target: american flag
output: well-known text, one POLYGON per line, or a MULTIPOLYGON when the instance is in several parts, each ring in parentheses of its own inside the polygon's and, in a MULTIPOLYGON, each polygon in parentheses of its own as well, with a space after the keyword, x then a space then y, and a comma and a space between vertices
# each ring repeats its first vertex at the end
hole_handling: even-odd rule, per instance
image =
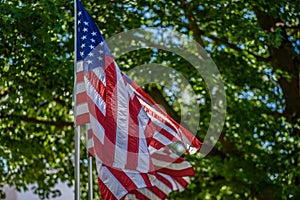
POLYGON ((163 110, 140 88, 129 78, 122 73, 114 60, 100 31, 80 2, 77 0, 77 33, 76 60, 75 99, 75 126, 86 125, 88 134, 88 148, 89 154, 95 157, 97 165, 99 189, 103 199, 165 199, 172 190, 182 190, 189 184, 189 176, 195 175, 191 165, 181 157, 171 151, 169 145, 175 142, 181 143, 188 153, 197 151, 202 144, 188 131, 176 122, 163 110))

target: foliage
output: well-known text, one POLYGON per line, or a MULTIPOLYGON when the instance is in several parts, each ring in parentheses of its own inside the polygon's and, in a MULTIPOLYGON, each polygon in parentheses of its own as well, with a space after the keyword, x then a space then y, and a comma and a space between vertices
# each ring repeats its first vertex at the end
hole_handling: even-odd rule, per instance
MULTIPOLYGON (((90 0, 82 2, 90 12, 106 38, 122 31, 142 27, 167 27, 192 37, 207 50, 220 70, 225 86, 227 101, 226 121, 221 138, 209 156, 202 158, 198 155, 188 158, 195 167, 197 173, 188 188, 182 193, 173 193, 170 199, 185 199, 189 197, 197 199, 298 199, 300 195, 300 80, 300 48, 300 4, 299 0, 249 1, 208 0, 146 1, 141 0, 129 1, 90 0)), ((1 0, 0 9, 0 82, 0 144, 0 185, 5 183, 16 186, 17 190, 26 189, 30 183, 37 183, 36 191, 42 199, 60 194, 52 189, 53 185, 59 180, 73 184, 74 172, 73 167, 74 139, 72 103, 74 34, 73 2, 59 0, 21 1, 1 0)), ((210 120, 210 97, 201 76, 193 71, 189 63, 170 53, 148 50, 129 52, 116 60, 125 72, 138 65, 154 62, 159 63, 167 63, 188 79, 194 90, 204 104, 200 104, 201 118, 199 125, 198 138, 203 140, 210 120)), ((164 93, 163 86, 155 90, 149 86, 147 91, 155 97, 162 95, 169 104, 168 111, 173 110, 173 117, 180 116, 177 99, 164 93)), ((86 184, 87 180, 85 148, 82 144, 82 196, 86 195, 86 184)))

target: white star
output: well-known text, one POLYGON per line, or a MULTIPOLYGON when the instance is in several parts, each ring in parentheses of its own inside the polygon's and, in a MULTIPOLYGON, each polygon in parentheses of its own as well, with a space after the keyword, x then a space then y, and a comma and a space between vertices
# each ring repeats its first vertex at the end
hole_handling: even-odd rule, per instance
POLYGON ((84 52, 80 52, 80 55, 83 56, 84 56, 84 52))
POLYGON ((81 24, 81 20, 78 20, 78 25, 81 24))
POLYGON ((84 27, 83 30, 83 32, 87 32, 88 31, 86 27, 84 27))
POLYGON ((80 10, 78 13, 78 16, 81 16, 82 12, 80 10))
POLYGON ((104 45, 103 41, 101 41, 100 44, 102 47, 104 45))
POLYGON ((87 26, 90 24, 86 21, 84 21, 84 24, 87 26))
POLYGON ((103 59, 100 55, 98 58, 101 62, 103 59))
POLYGON ((97 34, 97 33, 93 31, 91 34, 93 35, 91 36, 96 36, 97 34))
POLYGON ((92 49, 94 49, 94 46, 92 45, 88 46, 92 49))
POLYGON ((85 47, 85 43, 84 42, 81 46, 81 48, 84 48, 85 47))
POLYGON ((101 50, 98 51, 100 52, 98 53, 103 54, 103 51, 101 50))
POLYGON ((92 60, 87 60, 87 63, 90 64, 92 63, 92 60))
POLYGON ((86 39, 87 36, 85 35, 83 35, 81 39, 83 40, 86 39))
POLYGON ((94 55, 91 51, 88 55, 90 57, 92 57, 94 55))
POLYGON ((91 42, 94 43, 95 43, 95 41, 92 37, 91 42))

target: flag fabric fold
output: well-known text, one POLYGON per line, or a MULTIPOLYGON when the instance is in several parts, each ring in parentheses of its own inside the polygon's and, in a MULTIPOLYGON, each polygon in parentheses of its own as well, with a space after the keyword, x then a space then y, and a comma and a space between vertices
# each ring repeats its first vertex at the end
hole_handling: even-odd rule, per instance
POLYGON ((189 184, 189 176, 194 175, 194 171, 190 163, 172 151, 168 146, 175 143, 181 144, 187 153, 193 153, 199 149, 201 144, 191 133, 175 121, 163 110, 140 88, 129 78, 122 73, 114 60, 100 31, 81 3, 77 0, 77 42, 76 51, 77 55, 75 85, 74 91, 75 99, 75 126, 86 125, 87 129, 87 146, 89 154, 95 157, 97 165, 99 189, 103 199, 165 199, 170 192, 174 190, 182 191, 189 184))

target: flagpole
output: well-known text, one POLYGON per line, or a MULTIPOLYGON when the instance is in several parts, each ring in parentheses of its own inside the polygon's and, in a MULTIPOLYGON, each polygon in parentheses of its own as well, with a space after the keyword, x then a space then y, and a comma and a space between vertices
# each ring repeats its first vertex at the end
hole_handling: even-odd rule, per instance
POLYGON ((93 200, 93 182, 92 171, 93 157, 91 156, 89 156, 88 165, 88 180, 89 178, 88 183, 88 200, 93 200))
MULTIPOLYGON (((75 143, 75 187, 75 194, 74 196, 75 200, 80 200, 80 126, 77 126, 77 128, 75 124, 75 137, 74 135, 75 143)), ((74 0, 74 83, 76 83, 76 73, 77 69, 76 65, 77 61, 77 0, 74 0)), ((73 99, 76 99, 76 95, 74 92, 73 96, 74 95, 73 99)), ((76 116, 76 109, 74 112, 76 116)), ((76 84, 74 84, 74 87, 76 87, 76 84)))
POLYGON ((80 126, 78 126, 77 128, 76 126, 75 137, 75 200, 80 200, 80 126))

